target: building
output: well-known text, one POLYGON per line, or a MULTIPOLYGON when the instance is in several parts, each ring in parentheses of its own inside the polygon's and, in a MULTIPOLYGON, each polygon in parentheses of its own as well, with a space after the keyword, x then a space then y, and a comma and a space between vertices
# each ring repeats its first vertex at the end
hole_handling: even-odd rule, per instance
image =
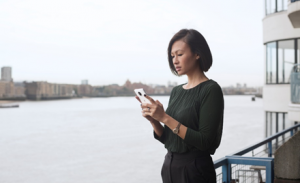
POLYGON ((27 99, 34 100, 41 100, 58 99, 62 99, 71 98, 75 96, 75 92, 74 90, 76 89, 77 85, 63 84, 50 83, 43 81, 39 82, 25 82, 24 85, 25 83, 26 92, 25 92, 27 99))
POLYGON ((12 68, 10 67, 2 67, 1 70, 1 81, 9 82, 13 81, 12 76, 12 68))
POLYGON ((14 86, 13 82, 0 81, 0 99, 6 99, 13 98, 14 96, 14 86))
POLYGON ((81 83, 83 85, 88 85, 88 80, 82 80, 81 83))
POLYGON ((272 135, 295 124, 300 122, 300 75, 299 71, 300 57, 300 1, 292 0, 289 1, 285 0, 265 0, 265 16, 262 21, 263 23, 263 42, 265 49, 264 64, 265 68, 263 92, 263 97, 265 116, 265 135, 268 136, 272 135))

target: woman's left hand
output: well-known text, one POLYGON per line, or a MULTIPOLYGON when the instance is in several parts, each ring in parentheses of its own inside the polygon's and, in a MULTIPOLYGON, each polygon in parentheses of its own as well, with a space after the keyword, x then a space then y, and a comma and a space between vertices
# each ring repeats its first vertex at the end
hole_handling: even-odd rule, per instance
POLYGON ((152 104, 144 103, 142 105, 143 110, 142 112, 144 117, 146 116, 150 116, 156 120, 159 121, 163 121, 163 118, 167 115, 164 110, 163 106, 158 100, 154 101, 150 96, 146 95, 144 96, 148 99, 149 99, 152 104))

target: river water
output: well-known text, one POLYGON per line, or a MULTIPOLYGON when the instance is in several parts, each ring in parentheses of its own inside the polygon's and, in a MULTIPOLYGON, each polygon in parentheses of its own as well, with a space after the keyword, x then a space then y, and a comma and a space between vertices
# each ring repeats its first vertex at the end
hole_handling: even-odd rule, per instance
MULTIPOLYGON (((126 182, 130 183, 153 182, 161 182, 160 172, 166 150, 160 142, 154 139, 152 126, 141 114, 140 103, 133 97, 114 97, 110 98, 93 98, 47 101, 29 101, 21 102, 19 108, 0 109, 0 183, 80 183, 85 182, 90 183, 103 182, 107 183, 126 182)), ((253 103, 250 96, 224 96, 225 103, 223 137, 220 146, 212 157, 215 160, 255 143, 264 138, 264 116, 262 100, 258 98, 253 103)), ((167 108, 169 96, 154 96, 153 98, 158 100, 167 108)))

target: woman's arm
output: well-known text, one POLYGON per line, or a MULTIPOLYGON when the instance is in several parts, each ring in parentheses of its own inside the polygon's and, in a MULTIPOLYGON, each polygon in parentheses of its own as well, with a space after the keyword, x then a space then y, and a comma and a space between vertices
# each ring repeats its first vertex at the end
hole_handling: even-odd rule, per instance
POLYGON ((184 141, 189 144, 194 146, 200 150, 207 150, 212 147, 216 146, 217 138, 220 132, 221 134, 222 132, 223 120, 224 102, 222 90, 220 86, 216 84, 216 85, 211 85, 207 92, 203 99, 202 98, 199 114, 199 126, 198 130, 194 130, 190 128, 187 129, 184 141))
POLYGON ((164 129, 164 128, 161 124, 161 123, 155 120, 156 121, 151 122, 151 124, 153 127, 153 129, 158 138, 162 137, 162 136, 164 129))
MULTIPOLYGON (((162 120, 162 124, 163 123, 166 125, 172 130, 177 126, 179 122, 170 116, 166 114, 165 115, 162 120)), ((183 139, 185 138, 186 132, 187 131, 187 127, 181 124, 180 126, 178 135, 183 139)))
MULTIPOLYGON (((212 85, 208 90, 207 94, 204 97, 201 103, 199 114, 199 126, 198 130, 194 130, 183 125, 181 125, 179 131, 178 135, 188 144, 194 146, 200 150, 206 150, 213 146, 217 136, 220 131, 219 127, 222 128, 224 103, 222 90, 219 85, 212 85)), ((162 111, 159 106, 146 104, 146 107, 153 107, 154 111, 149 113, 145 111, 145 115, 149 115, 165 124, 167 126, 172 130, 178 125, 178 121, 173 118, 167 114, 162 111)), ((146 96, 150 100, 154 100, 150 97, 146 96)))

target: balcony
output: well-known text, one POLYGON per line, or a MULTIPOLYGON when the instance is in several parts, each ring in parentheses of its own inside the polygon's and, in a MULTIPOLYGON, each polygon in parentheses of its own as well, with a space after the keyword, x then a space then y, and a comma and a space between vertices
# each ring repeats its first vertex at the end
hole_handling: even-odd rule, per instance
POLYGON ((300 28, 300 0, 290 0, 289 4, 288 5, 288 16, 294 28, 300 28))
POLYGON ((291 88, 290 95, 291 93, 290 103, 288 107, 288 116, 289 120, 294 121, 300 121, 300 64, 295 64, 292 70, 290 77, 290 90, 291 88))
POLYGON ((294 104, 300 104, 300 64, 295 64, 291 73, 291 102, 294 104))
MULTIPOLYGON (((217 174, 216 181, 218 183, 244 183, 251 182, 270 183, 274 183, 274 178, 277 179, 274 175, 281 173, 285 169, 291 168, 288 161, 281 164, 279 164, 283 166, 276 166, 277 169, 274 173, 274 164, 278 165, 274 160, 281 157, 276 157, 276 153, 278 149, 292 138, 296 132, 300 130, 300 123, 293 126, 278 133, 250 146, 230 155, 215 161, 214 162, 214 166, 217 174)), ((288 152, 284 150, 284 153, 288 152)))

